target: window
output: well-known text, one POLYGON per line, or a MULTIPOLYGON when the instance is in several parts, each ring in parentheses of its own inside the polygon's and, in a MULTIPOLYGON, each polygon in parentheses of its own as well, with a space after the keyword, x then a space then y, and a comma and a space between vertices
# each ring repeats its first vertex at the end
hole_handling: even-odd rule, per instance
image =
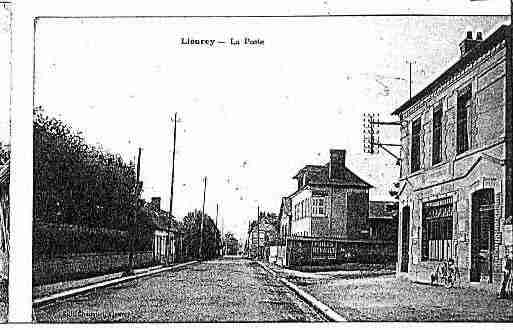
POLYGON ((324 197, 313 197, 312 200, 313 204, 312 209, 312 215, 315 216, 325 216, 325 212, 324 197))
POLYGON ((442 118, 443 114, 442 109, 442 103, 440 102, 436 107, 433 112, 433 118, 432 153, 432 165, 435 165, 441 162, 442 140, 442 118))
POLYGON ((413 173, 419 170, 420 168, 420 141, 421 123, 421 119, 419 116, 419 118, 412 122, 412 135, 411 158, 411 173, 413 173))
POLYGON ((447 197, 445 198, 425 203, 423 207, 422 228, 422 260, 447 260, 453 257, 453 214, 452 210, 453 206, 452 197, 447 197))
POLYGON ((301 218, 304 218, 305 214, 304 201, 301 201, 300 206, 301 204, 301 218))
POLYGON ((461 154, 469 149, 468 132, 467 127, 468 115, 468 111, 470 107, 471 95, 471 90, 470 86, 458 95, 457 104, 457 154, 461 154))

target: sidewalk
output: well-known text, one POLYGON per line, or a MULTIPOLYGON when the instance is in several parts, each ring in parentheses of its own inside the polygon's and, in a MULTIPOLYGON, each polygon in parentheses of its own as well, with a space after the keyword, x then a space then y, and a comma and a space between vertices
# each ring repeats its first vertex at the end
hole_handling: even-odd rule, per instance
POLYGON ((265 262, 266 264, 281 276, 290 280, 302 282, 313 282, 321 280, 346 279, 354 279, 372 277, 376 277, 395 274, 395 270, 383 269, 352 270, 338 270, 314 272, 305 272, 286 268, 265 262))
MULTIPOLYGON (((33 287, 32 293, 33 299, 35 299, 47 296, 68 290, 82 287, 119 278, 123 277, 123 272, 118 272, 116 273, 108 274, 84 279, 60 282, 44 285, 33 287)), ((145 272, 162 268, 164 266, 160 265, 147 268, 143 268, 134 270, 134 274, 139 274, 145 272)))
POLYGON ((45 304, 59 299, 63 299, 90 291, 96 289, 114 285, 170 270, 176 270, 181 268, 199 262, 197 261, 191 261, 183 263, 167 266, 156 266, 148 268, 134 270, 134 275, 124 277, 122 272, 115 273, 86 279, 62 282, 36 287, 33 288, 33 305, 45 304))
POLYGON ((338 278, 304 281, 291 280, 313 296, 317 297, 339 314, 351 321, 494 321, 513 321, 513 300, 497 299, 497 293, 478 287, 465 287, 448 289, 444 287, 420 284, 397 278, 393 275, 355 279, 342 279, 338 278))

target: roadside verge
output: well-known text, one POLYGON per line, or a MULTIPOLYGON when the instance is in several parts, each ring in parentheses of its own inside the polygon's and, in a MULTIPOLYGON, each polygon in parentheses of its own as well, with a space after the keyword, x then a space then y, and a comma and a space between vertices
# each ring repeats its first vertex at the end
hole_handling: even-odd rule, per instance
POLYGON ((167 267, 163 267, 153 268, 145 272, 137 273, 134 275, 123 277, 121 277, 84 286, 63 291, 43 297, 33 299, 33 307, 36 307, 45 304, 51 303, 58 300, 67 298, 81 294, 100 288, 111 286, 118 284, 153 275, 166 271, 177 270, 185 267, 200 262, 198 261, 192 261, 184 263, 175 265, 167 267))
POLYGON ((286 279, 282 277, 278 274, 271 268, 260 261, 256 261, 262 268, 271 274, 275 277, 308 304, 318 311, 320 313, 329 320, 335 322, 343 322, 348 320, 341 316, 329 307, 308 293, 286 279))

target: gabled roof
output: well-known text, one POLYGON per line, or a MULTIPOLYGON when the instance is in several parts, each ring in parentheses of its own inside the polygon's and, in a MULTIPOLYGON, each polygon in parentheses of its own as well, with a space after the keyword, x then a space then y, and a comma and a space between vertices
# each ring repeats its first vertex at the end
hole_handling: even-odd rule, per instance
POLYGON ((426 87, 395 110, 391 115, 397 115, 409 108, 426 96, 433 92, 440 84, 449 79, 456 73, 467 65, 478 59, 481 56, 507 38, 510 34, 510 26, 503 25, 487 38, 474 47, 474 48, 462 57, 445 71, 442 74, 426 87))
POLYGON ((341 174, 342 179, 329 179, 329 164, 323 166, 317 165, 308 165, 302 168, 293 178, 296 179, 300 179, 303 174, 307 173, 308 181, 307 185, 331 185, 346 186, 366 188, 370 189, 370 188, 374 187, 362 179, 353 172, 346 167, 343 168, 341 174))
POLYGON ((369 201, 369 220, 392 220, 397 213, 398 209, 398 203, 391 201, 369 201))
POLYGON ((146 202, 145 207, 147 211, 151 216, 153 222, 156 228, 163 230, 175 232, 179 231, 179 227, 177 221, 173 217, 169 216, 168 212, 161 210, 155 210, 151 204, 146 202))
POLYGON ((281 219, 283 215, 284 216, 287 216, 291 214, 292 212, 292 202, 291 198, 287 197, 282 197, 278 219, 281 219))

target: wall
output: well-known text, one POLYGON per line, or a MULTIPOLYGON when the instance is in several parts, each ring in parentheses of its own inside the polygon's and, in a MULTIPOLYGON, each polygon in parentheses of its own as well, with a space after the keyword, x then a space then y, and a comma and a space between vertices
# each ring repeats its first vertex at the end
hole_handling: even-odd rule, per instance
POLYGON ((286 246, 286 258, 287 266, 318 265, 329 265, 349 263, 374 264, 381 264, 392 263, 397 260, 397 253, 396 242, 379 241, 349 240, 317 239, 301 238, 288 238, 286 246), (319 246, 325 246, 324 250, 319 246), (313 246, 317 250, 311 250, 313 246))
MULTIPOLYGON (((128 253, 104 253, 98 254, 89 253, 48 258, 44 258, 33 260, 33 285, 38 285, 83 278, 122 271, 126 269, 128 265, 128 253)), ((140 268, 153 265, 154 263, 152 250, 151 251, 135 252, 133 262, 135 268, 140 268)))
POLYGON ((311 220, 311 207, 306 211, 306 215, 302 218, 296 220, 294 216, 295 205, 299 204, 302 200, 306 202, 307 198, 311 200, 312 192, 308 189, 304 189, 306 190, 301 191, 292 197, 291 201, 292 203, 292 222, 291 235, 304 235, 305 231, 307 236, 312 235, 311 220))

